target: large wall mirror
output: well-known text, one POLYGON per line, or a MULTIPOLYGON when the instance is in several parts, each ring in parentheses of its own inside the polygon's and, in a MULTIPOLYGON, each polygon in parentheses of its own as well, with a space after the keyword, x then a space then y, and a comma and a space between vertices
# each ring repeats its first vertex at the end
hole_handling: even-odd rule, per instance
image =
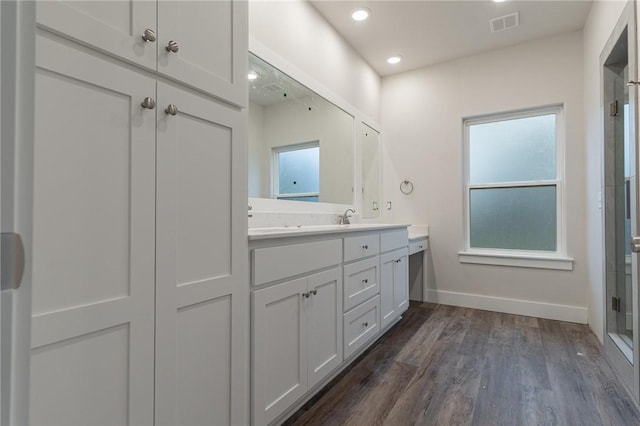
POLYGON ((346 204, 353 204, 354 126, 354 117, 256 56, 250 53, 249 58, 249 188, 249 198, 272 198, 284 200, 346 204))
POLYGON ((362 144, 362 185, 363 203, 362 218, 375 218, 380 217, 380 133, 362 122, 360 128, 362 144))

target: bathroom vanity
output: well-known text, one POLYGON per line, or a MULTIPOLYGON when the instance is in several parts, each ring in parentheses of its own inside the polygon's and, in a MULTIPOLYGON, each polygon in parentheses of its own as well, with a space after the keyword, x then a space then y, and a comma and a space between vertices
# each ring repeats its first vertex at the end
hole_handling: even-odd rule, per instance
POLYGON ((249 247, 251 271, 251 354, 252 424, 260 425, 280 422, 304 403, 394 324, 408 307, 408 266, 409 244, 407 225, 353 224, 280 228, 255 228, 249 230, 249 247))

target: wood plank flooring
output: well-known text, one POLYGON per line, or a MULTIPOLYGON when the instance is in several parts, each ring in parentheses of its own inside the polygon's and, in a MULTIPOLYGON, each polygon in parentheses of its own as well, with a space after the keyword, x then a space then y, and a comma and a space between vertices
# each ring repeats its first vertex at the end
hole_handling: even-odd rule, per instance
POLYGON ((412 303, 403 320, 287 421, 285 425, 480 425, 580 425, 640 425, 640 414, 604 357, 603 350, 595 335, 584 325, 433 304, 412 303))

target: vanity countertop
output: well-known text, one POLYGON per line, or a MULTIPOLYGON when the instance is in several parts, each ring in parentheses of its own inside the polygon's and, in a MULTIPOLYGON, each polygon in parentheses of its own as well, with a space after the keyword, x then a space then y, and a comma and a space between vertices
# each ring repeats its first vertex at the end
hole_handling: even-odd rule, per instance
POLYGON ((407 227, 407 224, 373 224, 357 223, 359 224, 337 225, 317 225, 305 226, 281 227, 248 228, 248 236, 249 240, 254 240, 280 238, 299 236, 307 236, 323 234, 340 233, 344 233, 360 231, 375 230, 382 230, 407 227))
POLYGON ((429 225, 412 225, 408 227, 409 238, 409 242, 411 243, 423 240, 429 237, 429 225))

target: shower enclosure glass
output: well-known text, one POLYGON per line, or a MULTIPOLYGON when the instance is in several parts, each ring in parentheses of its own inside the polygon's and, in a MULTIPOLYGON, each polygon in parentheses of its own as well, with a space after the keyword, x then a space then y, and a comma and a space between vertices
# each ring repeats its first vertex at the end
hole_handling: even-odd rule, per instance
POLYGON ((640 249, 640 238, 636 247, 632 244, 638 237, 637 156, 637 65, 635 16, 633 2, 629 2, 605 47, 601 56, 603 108, 603 201, 605 272, 606 291, 605 296, 605 353, 622 381, 638 400, 640 393, 640 363, 638 341, 638 253, 640 249))

